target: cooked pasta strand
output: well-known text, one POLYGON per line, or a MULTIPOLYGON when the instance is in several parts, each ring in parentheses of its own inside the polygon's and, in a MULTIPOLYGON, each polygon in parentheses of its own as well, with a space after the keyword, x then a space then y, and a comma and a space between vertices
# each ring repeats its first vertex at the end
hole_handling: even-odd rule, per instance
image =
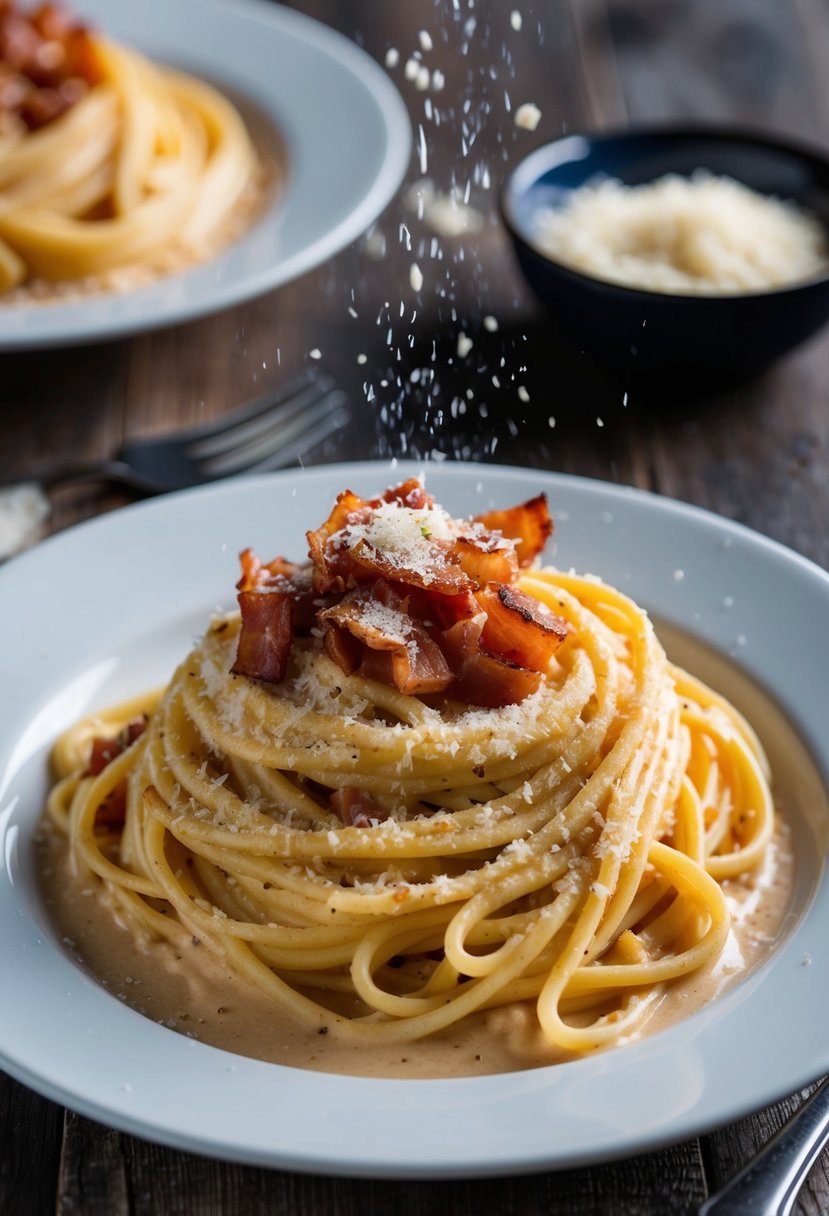
POLYGON ((234 106, 209 84, 150 62, 135 52, 96 36, 93 41, 103 79, 62 115, 36 131, 20 133, 0 146, 0 291, 33 279, 58 282, 101 278, 170 248, 197 260, 256 177, 258 158, 244 123, 234 106))
POLYGON ((402 1042, 430 1036, 479 1010, 532 1001, 546 1038, 572 1054, 608 1046, 644 1023, 669 983, 718 957, 729 929, 729 913, 719 882, 757 867, 772 833, 774 812, 765 759, 755 734, 727 702, 669 663, 645 613, 623 595, 595 580, 541 568, 528 572, 518 585, 562 615, 571 628, 537 693, 508 708, 483 709, 419 699, 339 670, 312 639, 295 646, 285 682, 269 686, 231 674, 239 625, 236 617, 219 622, 181 665, 164 695, 108 715, 104 729, 113 734, 141 708, 150 711, 149 729, 98 776, 83 775, 89 739, 102 730, 101 718, 75 726, 55 747, 56 784, 49 804, 54 820, 70 837, 74 854, 110 888, 136 932, 171 938, 194 932, 303 1025, 324 1026, 347 1041, 402 1042), (371 793, 387 818, 347 827, 331 812, 327 793, 346 782, 371 793), (104 832, 95 820, 102 802, 126 778, 127 800, 123 830, 104 832), (357 1016, 335 1011, 342 996, 357 998, 357 1016))

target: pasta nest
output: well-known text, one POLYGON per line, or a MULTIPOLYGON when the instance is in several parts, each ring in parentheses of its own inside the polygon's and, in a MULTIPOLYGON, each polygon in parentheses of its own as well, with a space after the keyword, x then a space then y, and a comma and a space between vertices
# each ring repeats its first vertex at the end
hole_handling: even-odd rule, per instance
MULTIPOLYGON (((101 721, 83 723, 64 737, 54 754, 60 777, 50 803, 54 817, 70 834, 75 852, 106 884, 136 934, 168 938, 197 935, 301 1022, 353 1039, 404 1041, 431 1035, 475 1013, 516 1002, 531 1002, 547 1041, 568 1053, 608 1046, 643 1023, 668 985, 720 954, 730 920, 722 883, 757 866, 772 832, 773 806, 765 758, 751 728, 726 701, 669 663, 646 614, 628 598, 597 580, 540 568, 523 576, 518 585, 564 618, 571 627, 537 693, 507 709, 483 709, 407 696, 385 685, 343 674, 313 637, 296 646, 285 683, 272 687, 231 673, 239 618, 215 621, 152 708, 146 733, 96 777, 82 776, 85 747, 101 721), (344 784, 357 785, 386 817, 347 827, 330 808, 327 796, 344 784), (122 832, 96 829, 96 810, 121 781, 127 782, 127 813, 122 832)), ((113 730, 136 710, 134 704, 109 716, 113 730)))

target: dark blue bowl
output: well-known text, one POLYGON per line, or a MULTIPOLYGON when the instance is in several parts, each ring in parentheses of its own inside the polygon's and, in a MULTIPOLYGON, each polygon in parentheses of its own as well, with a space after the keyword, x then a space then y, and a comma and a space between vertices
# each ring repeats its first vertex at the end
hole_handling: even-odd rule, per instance
POLYGON ((560 205, 567 193, 602 175, 616 178, 628 185, 646 184, 670 172, 687 176, 700 169, 734 179, 757 192, 792 200, 817 216, 829 232, 829 159, 818 151, 744 131, 715 128, 686 127, 568 136, 534 150, 512 170, 500 195, 502 214, 528 282, 556 317, 562 333, 590 356, 640 382, 680 375, 684 384, 735 382, 755 375, 816 332, 829 318, 829 274, 793 286, 757 293, 724 296, 671 295, 603 282, 558 263, 533 245, 533 222, 539 208, 560 205))

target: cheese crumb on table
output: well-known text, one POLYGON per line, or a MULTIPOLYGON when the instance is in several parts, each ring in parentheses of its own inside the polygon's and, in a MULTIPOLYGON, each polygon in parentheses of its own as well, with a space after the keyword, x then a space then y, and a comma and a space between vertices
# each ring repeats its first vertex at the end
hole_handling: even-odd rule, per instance
POLYGON ((0 489, 0 561, 13 556, 40 539, 44 525, 50 514, 50 503, 42 488, 35 483, 21 483, 0 489))

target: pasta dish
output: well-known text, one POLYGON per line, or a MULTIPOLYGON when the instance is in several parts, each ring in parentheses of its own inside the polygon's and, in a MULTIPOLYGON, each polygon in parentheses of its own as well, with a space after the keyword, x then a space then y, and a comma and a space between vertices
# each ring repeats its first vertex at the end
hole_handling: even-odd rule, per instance
POLYGON ((133 283, 135 274, 159 275, 211 255, 249 222, 262 183, 257 155, 240 113, 217 89, 184 73, 154 63, 74 22, 62 5, 46 3, 27 16, 7 0, 0 0, 0 290, 11 300, 22 287, 25 299, 48 294, 44 284, 82 284, 112 289, 133 283))
POLYGON ((237 612, 214 620, 162 692, 77 724, 57 744, 49 816, 67 838, 75 864, 102 880, 114 915, 139 943, 170 941, 180 955, 197 940, 292 1023, 351 1045, 414 1044, 498 1010, 529 1009, 553 1060, 617 1044, 643 1026, 672 985, 718 958, 730 927, 724 883, 760 866, 773 832, 774 810, 764 754, 751 728, 727 701, 669 662, 643 609, 598 579, 537 564, 553 526, 544 497, 465 520, 452 519, 414 479, 369 500, 345 491, 320 529, 308 531, 309 561, 261 561, 250 549, 242 553, 237 612))

